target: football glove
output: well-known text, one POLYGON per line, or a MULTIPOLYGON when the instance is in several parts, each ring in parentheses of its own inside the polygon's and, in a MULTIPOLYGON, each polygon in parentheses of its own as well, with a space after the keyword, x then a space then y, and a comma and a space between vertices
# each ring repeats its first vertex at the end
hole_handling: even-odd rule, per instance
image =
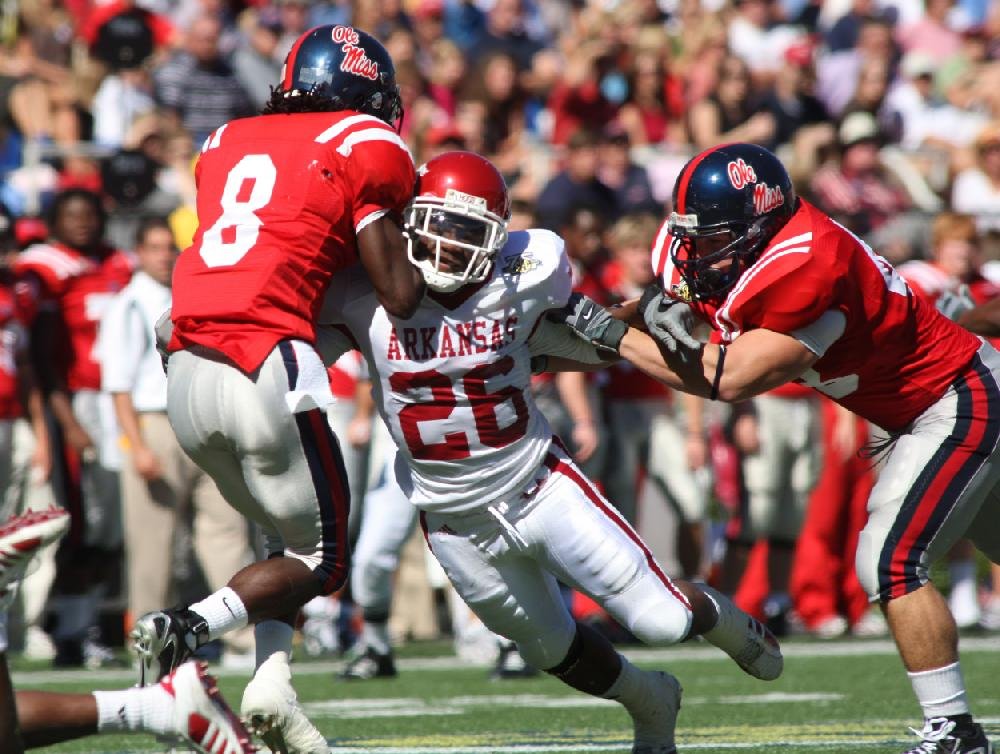
POLYGON ((695 317, 689 305, 667 297, 655 283, 646 288, 640 300, 639 308, 649 334, 674 354, 684 349, 697 351, 702 345, 693 334, 696 323, 695 317))
POLYGON ((628 328, 626 323, 616 319, 603 307, 583 294, 573 293, 564 308, 548 312, 546 316, 551 321, 568 326, 575 335, 597 347, 608 349, 617 352, 621 342, 628 328))
POLYGON ((955 291, 946 291, 939 295, 935 303, 935 305, 939 312, 949 319, 954 321, 962 314, 970 310, 976 306, 968 286, 963 284, 955 291))

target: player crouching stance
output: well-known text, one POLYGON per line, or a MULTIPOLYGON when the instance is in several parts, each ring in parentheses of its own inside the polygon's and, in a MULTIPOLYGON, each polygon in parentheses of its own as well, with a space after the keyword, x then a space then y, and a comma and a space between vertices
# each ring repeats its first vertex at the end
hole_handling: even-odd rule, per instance
POLYGON ((759 623, 713 590, 669 579, 636 532, 580 472, 534 404, 529 387, 533 358, 546 357, 549 369, 603 363, 596 349, 545 318, 546 311, 565 305, 571 293, 570 270, 561 239, 546 230, 506 231, 511 205, 503 178, 488 161, 467 151, 442 154, 418 169, 418 194, 407 211, 410 259, 422 272, 429 290, 415 313, 407 319, 387 314, 361 270, 334 280, 319 321, 345 327, 370 364, 376 403, 399 449, 395 472, 402 489, 418 508, 427 541, 460 595, 491 630, 514 641, 525 660, 584 693, 619 701, 633 717, 635 754, 674 753, 674 730, 682 689, 672 674, 637 669, 595 630, 574 621, 558 593, 557 579, 592 597, 639 638, 652 644, 672 644, 700 635, 728 653, 747 673, 768 681, 780 675, 783 661, 776 639, 759 623))

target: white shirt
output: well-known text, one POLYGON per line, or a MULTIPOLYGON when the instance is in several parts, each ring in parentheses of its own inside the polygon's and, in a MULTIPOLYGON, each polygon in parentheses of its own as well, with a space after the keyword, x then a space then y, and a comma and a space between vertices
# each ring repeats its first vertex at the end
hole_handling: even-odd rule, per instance
POLYGON ((101 365, 102 389, 107 392, 127 392, 131 394, 137 412, 165 412, 167 403, 167 381, 155 345, 154 324, 161 313, 170 307, 172 298, 170 288, 159 283, 140 270, 122 291, 115 296, 101 320, 98 338, 95 347, 95 356, 101 365))

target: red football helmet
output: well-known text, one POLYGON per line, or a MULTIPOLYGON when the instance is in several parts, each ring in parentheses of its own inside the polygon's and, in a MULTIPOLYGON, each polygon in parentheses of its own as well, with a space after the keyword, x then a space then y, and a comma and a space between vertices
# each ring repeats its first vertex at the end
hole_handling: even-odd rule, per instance
POLYGON ((408 253, 410 261, 421 270, 428 287, 436 291, 451 292, 468 283, 482 282, 488 276, 493 258, 507 241, 507 225, 511 212, 507 186, 499 171, 485 158, 472 152, 452 151, 438 155, 419 168, 416 196, 407 209, 408 253), (442 257, 442 244, 447 245, 446 254, 442 257))

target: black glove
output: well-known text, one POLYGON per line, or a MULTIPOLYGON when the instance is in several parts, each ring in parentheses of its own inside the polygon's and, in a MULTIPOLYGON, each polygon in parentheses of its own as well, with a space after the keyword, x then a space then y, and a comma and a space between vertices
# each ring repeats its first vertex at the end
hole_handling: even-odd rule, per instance
POLYGON ((617 352, 621 342, 628 328, 625 322, 613 318, 607 310, 583 294, 573 293, 564 308, 548 312, 547 316, 549 320, 566 325, 580 338, 596 346, 617 352))
POLYGON ((692 335, 696 322, 695 316, 688 304, 667 297, 655 283, 646 288, 639 302, 639 309, 650 335, 672 352, 676 353, 683 349, 698 350, 703 345, 692 335))

